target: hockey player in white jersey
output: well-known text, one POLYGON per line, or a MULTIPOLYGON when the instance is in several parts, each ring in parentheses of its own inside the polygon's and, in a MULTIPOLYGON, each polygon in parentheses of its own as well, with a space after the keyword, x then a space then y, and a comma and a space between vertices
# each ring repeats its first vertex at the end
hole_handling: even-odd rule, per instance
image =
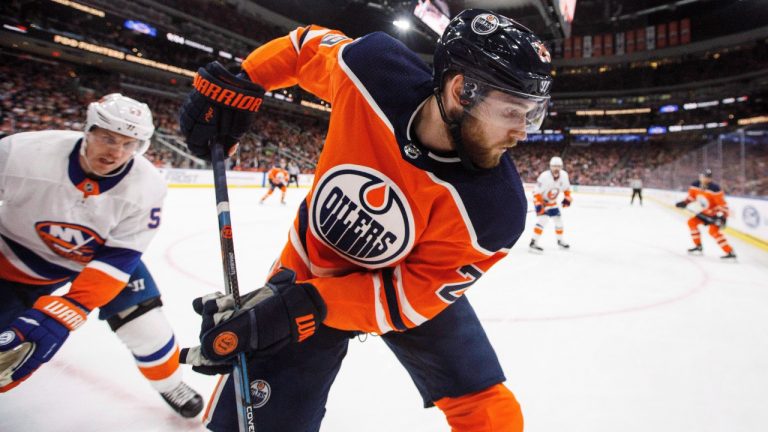
POLYGON ((179 350, 172 330, 161 309, 160 291, 140 258, 160 225, 161 210, 166 191, 165 182, 149 161, 142 156, 149 146, 154 130, 151 111, 147 105, 119 94, 111 94, 89 105, 85 131, 47 131, 19 133, 0 140, 0 318, 0 392, 8 391, 31 376, 34 371, 52 358, 72 331, 81 326, 93 309, 100 308, 99 319, 105 320, 132 353, 140 371, 173 409, 184 417, 195 417, 202 409, 202 398, 182 381, 178 358, 179 350), (68 284, 70 289, 63 295, 51 295, 55 290, 68 284))
POLYGON ((550 219, 554 220, 558 246, 566 250, 571 246, 563 240, 563 225, 561 211, 561 206, 564 208, 569 207, 572 201, 571 190, 568 174, 563 168, 563 160, 556 156, 550 159, 550 169, 541 173, 538 178, 534 191, 534 203, 537 216, 533 237, 528 248, 533 252, 543 252, 543 248, 539 246, 538 241, 550 219), (562 192, 563 196, 562 202, 558 203, 558 198, 562 192))

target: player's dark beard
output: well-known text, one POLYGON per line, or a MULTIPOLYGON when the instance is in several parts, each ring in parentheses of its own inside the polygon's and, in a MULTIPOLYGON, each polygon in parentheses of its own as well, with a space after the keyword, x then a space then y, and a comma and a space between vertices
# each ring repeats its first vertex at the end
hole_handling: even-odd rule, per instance
MULTIPOLYGON (((469 156, 475 166, 482 169, 490 169, 498 166, 505 152, 499 151, 499 143, 491 143, 485 135, 482 122, 477 118, 473 116, 464 116, 461 126, 463 143, 465 151, 469 156)), ((512 146, 515 144, 513 139, 507 145, 512 146)))

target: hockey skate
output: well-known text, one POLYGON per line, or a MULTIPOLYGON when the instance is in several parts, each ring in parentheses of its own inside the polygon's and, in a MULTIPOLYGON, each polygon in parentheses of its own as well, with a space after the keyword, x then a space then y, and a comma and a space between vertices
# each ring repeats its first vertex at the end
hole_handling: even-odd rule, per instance
POLYGON ((543 253, 544 250, 536 243, 536 240, 531 240, 530 244, 529 245, 529 251, 535 253, 543 253))
POLYGON ((735 262, 737 257, 735 253, 732 251, 730 252, 729 252, 725 255, 721 256, 720 258, 725 261, 735 262))
POLYGON ((169 405, 173 409, 182 416, 188 418, 192 418, 196 416, 202 411, 203 405, 203 399, 198 393, 183 382, 181 382, 176 388, 168 392, 160 393, 163 398, 169 405))
POLYGON ((570 248, 570 245, 567 243, 561 240, 558 240, 557 243, 559 247, 566 250, 570 248))
POLYGON ((694 255, 702 255, 703 253, 703 249, 701 245, 696 245, 695 247, 688 249, 688 253, 694 255))

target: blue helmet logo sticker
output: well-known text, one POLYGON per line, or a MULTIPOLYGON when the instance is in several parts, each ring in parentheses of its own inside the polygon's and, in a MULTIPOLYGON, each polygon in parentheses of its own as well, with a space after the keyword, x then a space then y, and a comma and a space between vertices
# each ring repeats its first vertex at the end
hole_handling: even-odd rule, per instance
POLYGON ((335 167, 324 174, 318 183, 310 205, 310 229, 313 235, 322 241, 342 257, 354 263, 367 268, 379 268, 388 266, 402 259, 412 247, 414 242, 414 224, 411 210, 404 194, 394 182, 383 174, 368 167, 347 164, 335 167))

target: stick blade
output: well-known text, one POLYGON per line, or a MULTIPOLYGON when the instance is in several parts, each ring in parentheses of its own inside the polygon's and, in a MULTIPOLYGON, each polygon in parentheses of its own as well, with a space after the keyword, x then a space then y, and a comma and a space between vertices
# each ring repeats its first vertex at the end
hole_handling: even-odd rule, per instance
POLYGON ((25 342, 12 349, 4 352, 0 352, 0 387, 10 384, 12 375, 27 359, 34 352, 34 345, 30 342, 25 342))

